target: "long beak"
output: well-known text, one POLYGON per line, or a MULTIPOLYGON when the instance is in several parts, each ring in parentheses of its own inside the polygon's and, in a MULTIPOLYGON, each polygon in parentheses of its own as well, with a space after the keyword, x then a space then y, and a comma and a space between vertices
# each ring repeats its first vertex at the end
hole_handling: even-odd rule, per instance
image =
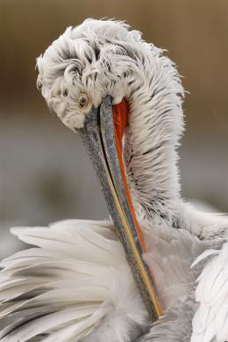
POLYGON ((143 260, 142 254, 146 252, 146 246, 144 238, 136 217, 127 183, 122 156, 122 139, 127 120, 128 105, 125 99, 118 105, 112 107, 112 98, 107 95, 98 109, 93 108, 86 116, 84 127, 79 130, 81 137, 88 152, 95 170, 107 204, 109 212, 113 220, 119 236, 125 250, 126 255, 137 284, 151 317, 152 321, 156 321, 161 314, 160 306, 157 297, 154 279, 143 260))

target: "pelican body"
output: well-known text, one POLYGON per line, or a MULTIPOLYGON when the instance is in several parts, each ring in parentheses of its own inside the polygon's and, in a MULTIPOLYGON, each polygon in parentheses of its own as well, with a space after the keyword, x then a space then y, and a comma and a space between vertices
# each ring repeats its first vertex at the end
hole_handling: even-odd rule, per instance
POLYGON ((104 195, 112 220, 99 222, 75 220, 62 221, 46 227, 15 228, 11 231, 21 240, 36 247, 18 253, 2 261, 0 277, 0 319, 6 320, 5 326, 0 333, 0 342, 26 341, 63 342, 134 342, 224 342, 228 340, 228 246, 227 239, 228 217, 199 212, 181 198, 177 149, 184 130, 182 106, 184 91, 175 64, 163 54, 163 50, 142 40, 140 32, 132 30, 124 22, 88 19, 78 26, 69 28, 37 59, 38 75, 37 85, 50 108, 54 110, 63 123, 73 131, 79 133, 89 154, 104 195))

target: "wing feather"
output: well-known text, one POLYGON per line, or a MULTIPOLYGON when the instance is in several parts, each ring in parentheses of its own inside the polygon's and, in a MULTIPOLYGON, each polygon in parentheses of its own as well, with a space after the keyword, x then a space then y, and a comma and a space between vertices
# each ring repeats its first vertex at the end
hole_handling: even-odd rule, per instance
POLYGON ((12 228, 11 230, 13 234, 17 235, 19 239, 26 243, 35 245, 43 249, 60 253, 86 261, 90 261, 102 263, 115 264, 122 261, 121 256, 124 254, 115 252, 122 249, 121 245, 117 241, 106 238, 92 229, 83 227, 77 227, 67 226, 67 229, 62 229, 57 225, 53 225, 49 229, 41 227, 33 228, 12 228))
POLYGON ((228 340, 228 242, 225 242, 220 250, 205 251, 195 262, 194 264, 204 261, 206 263, 197 281, 196 296, 196 301, 200 304, 193 318, 193 330, 191 342, 210 342, 214 341, 219 342, 223 342, 228 340))
MULTIPOLYGON (((121 245, 115 234, 112 223, 70 220, 52 224, 49 228, 41 227, 12 229, 13 234, 17 235, 19 239, 37 247, 17 253, 1 262, 0 283, 0 324, 6 321, 5 326, 0 333, 0 341, 9 342, 44 341, 48 342, 55 341, 69 341, 85 336, 95 328, 105 315, 113 314, 118 311, 129 321, 123 329, 124 332, 132 322, 139 322, 143 324, 147 319, 147 313, 144 308, 134 282, 121 245), (132 310, 133 306, 137 306, 137 310, 132 310)), ((107 324, 111 334, 118 327, 111 317, 107 324)), ((126 339, 130 335, 125 332, 126 339)))
POLYGON ((20 342, 29 340, 33 337, 43 333, 50 330, 50 329, 54 329, 67 323, 74 321, 78 321, 86 318, 87 317, 92 315, 97 307, 97 305, 93 306, 87 306, 79 307, 63 310, 59 312, 55 312, 48 315, 44 315, 36 319, 31 319, 31 321, 27 322, 21 326, 18 327, 12 331, 6 337, 1 340, 4 342, 15 342, 15 340, 20 341, 20 342))

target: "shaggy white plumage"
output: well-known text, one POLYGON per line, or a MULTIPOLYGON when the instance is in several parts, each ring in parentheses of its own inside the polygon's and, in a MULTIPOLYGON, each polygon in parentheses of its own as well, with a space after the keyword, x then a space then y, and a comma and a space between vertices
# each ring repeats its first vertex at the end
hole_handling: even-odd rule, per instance
POLYGON ((172 62, 162 54, 162 50, 142 40, 140 32, 136 31, 129 31, 129 26, 121 22, 94 20, 87 20, 81 25, 74 28, 68 28, 62 36, 51 45, 37 61, 39 71, 38 86, 42 88, 42 93, 50 107, 54 109, 62 121, 70 128, 83 127, 85 115, 92 105, 97 106, 101 103, 102 98, 108 94, 113 97, 113 103, 119 103, 124 96, 130 103, 129 125, 126 133, 125 152, 125 158, 132 198, 136 202, 135 209, 142 215, 152 212, 164 212, 165 203, 167 219, 173 217, 173 202, 179 198, 179 192, 178 173, 176 167, 177 158, 175 149, 183 130, 183 116, 181 104, 184 93, 177 70, 172 62), (81 109, 79 103, 80 94, 86 94, 90 100, 89 104, 85 109, 81 109))
POLYGON ((163 55, 163 51, 143 41, 138 31, 130 31, 128 26, 121 22, 89 19, 76 28, 68 28, 64 34, 50 46, 37 62, 39 72, 38 85, 49 106, 54 109, 63 122, 70 128, 83 127, 85 116, 92 106, 98 106, 105 95, 110 94, 117 104, 124 96, 130 104, 129 122, 125 138, 125 159, 128 182, 140 225, 147 236, 148 252, 144 257, 154 273, 165 315, 154 325, 150 326, 147 313, 136 288, 120 243, 116 238, 112 224, 107 222, 71 221, 58 223, 50 228, 21 229, 13 231, 22 240, 38 247, 17 254, 3 261, 0 279, 1 317, 5 318, 12 314, 13 323, 2 331, 0 341, 51 341, 116 342, 142 341, 195 342, 225 342, 228 338, 226 319, 227 315, 228 281, 226 268, 228 247, 221 238, 225 237, 228 226, 228 218, 199 212, 181 199, 176 150, 183 131, 183 115, 181 105, 184 92, 175 65, 163 55), (89 100, 83 111, 79 105, 80 94, 85 94, 89 100), (199 256, 192 269, 191 264, 199 256), (200 274, 197 286, 195 282, 200 274), (208 252, 208 247, 214 251, 208 252))
POLYGON ((49 227, 23 228, 13 229, 13 233, 20 239, 39 248, 24 250, 3 261, 1 265, 3 269, 0 278, 0 290, 1 309, 0 318, 12 315, 16 316, 16 322, 2 331, 0 335, 1 341, 13 342, 18 341, 26 341, 36 337, 45 342, 58 341, 74 341, 88 333, 104 319, 104 327, 103 341, 127 341, 132 332, 137 337, 148 322, 148 316, 140 297, 129 268, 122 247, 115 234, 113 225, 108 222, 81 221, 63 221, 49 227), (108 337, 112 331, 118 331, 117 336, 108 337), (121 297, 118 296, 121 287, 121 297))

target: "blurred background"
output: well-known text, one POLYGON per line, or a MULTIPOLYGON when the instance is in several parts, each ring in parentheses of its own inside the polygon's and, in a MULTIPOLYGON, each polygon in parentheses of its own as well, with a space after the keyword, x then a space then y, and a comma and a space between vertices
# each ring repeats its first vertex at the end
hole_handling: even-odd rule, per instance
POLYGON ((184 105, 187 132, 182 142, 180 162, 183 198, 204 201, 220 212, 228 212, 228 63, 228 0, 58 0, 0 0, 0 163, 0 258, 5 256, 22 247, 8 232, 9 227, 15 225, 45 225, 53 221, 68 218, 78 218, 101 219, 107 216, 107 211, 88 158, 78 137, 61 124, 54 114, 49 112, 44 101, 36 88, 36 79, 35 60, 68 26, 80 24, 87 17, 101 18, 108 17, 125 20, 134 28, 144 32, 144 39, 168 50, 169 57, 177 63, 185 88, 188 92, 184 105))

